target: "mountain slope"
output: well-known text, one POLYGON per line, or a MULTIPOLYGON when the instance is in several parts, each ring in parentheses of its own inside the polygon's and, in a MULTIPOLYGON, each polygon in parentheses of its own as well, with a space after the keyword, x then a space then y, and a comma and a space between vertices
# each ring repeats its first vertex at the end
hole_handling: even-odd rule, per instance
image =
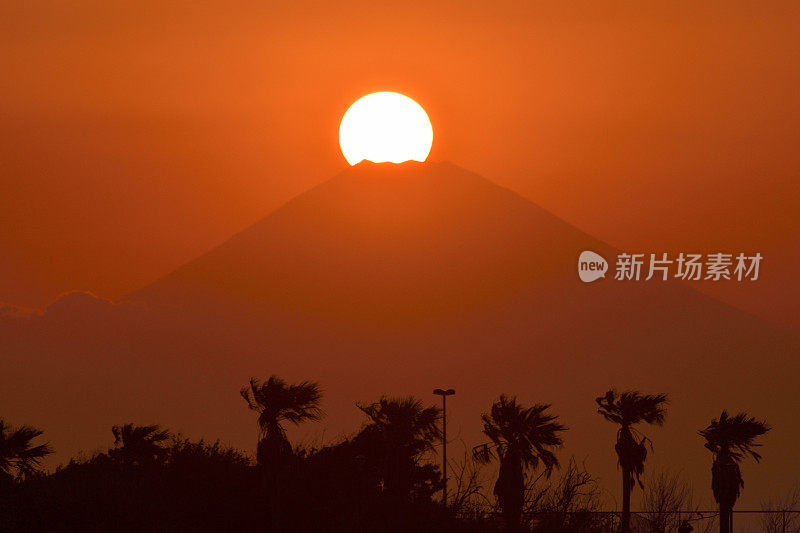
POLYGON ((299 313, 363 319, 378 316, 387 322, 436 316, 493 303, 553 279, 574 278, 575 261, 581 246, 601 251, 609 248, 514 193, 448 163, 434 164, 407 163, 396 165, 364 162, 297 198, 217 248, 130 297, 158 304, 201 303, 204 298, 217 297, 281 308, 299 313))

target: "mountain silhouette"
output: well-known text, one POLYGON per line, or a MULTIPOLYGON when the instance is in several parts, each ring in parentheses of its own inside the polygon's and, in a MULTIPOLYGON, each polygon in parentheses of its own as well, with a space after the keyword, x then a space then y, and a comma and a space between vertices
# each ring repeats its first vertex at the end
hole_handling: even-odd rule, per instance
POLYGON ((293 200, 208 253, 131 296, 154 304, 202 306, 223 301, 329 319, 385 324, 420 321, 475 309, 509 300, 521 292, 554 283, 574 282, 577 254, 584 248, 607 252, 611 249, 510 191, 448 163, 377 164, 365 161, 293 200))
POLYGON ((502 391, 518 395, 523 402, 550 402, 568 427, 565 452, 588 460, 610 490, 618 485, 613 429, 596 414, 593 399, 613 386, 669 394, 671 402, 665 428, 650 433, 656 449, 648 468, 666 465, 690 474, 699 493, 710 484, 710 459, 696 433, 724 408, 747 411, 770 421, 776 430, 764 449, 765 461, 746 475, 748 485, 740 505, 757 504, 768 489, 790 484, 800 465, 792 446, 800 434, 789 405, 796 403, 798 336, 701 294, 676 280, 614 281, 613 266, 617 251, 511 191, 449 163, 374 164, 364 161, 301 195, 212 250, 126 298, 143 305, 120 306, 73 295, 71 305, 54 304, 54 310, 1 324, 4 375, 12 377, 13 385, 2 390, 0 403, 18 406, 9 415, 47 429, 58 452, 60 440, 78 448, 100 440, 115 419, 154 421, 198 435, 215 435, 244 448, 253 448, 253 426, 237 392, 250 376, 284 375, 291 379, 312 379, 323 383, 328 437, 357 429, 360 418, 353 404, 391 393, 430 398, 433 387, 455 387, 457 394, 448 404, 449 429, 470 445, 478 437, 480 415, 502 391), (612 265, 606 278, 586 285, 577 277, 577 258, 584 249, 598 252, 612 265), (31 384, 45 391, 31 398, 31 384), (82 304, 91 318, 80 320, 82 304))

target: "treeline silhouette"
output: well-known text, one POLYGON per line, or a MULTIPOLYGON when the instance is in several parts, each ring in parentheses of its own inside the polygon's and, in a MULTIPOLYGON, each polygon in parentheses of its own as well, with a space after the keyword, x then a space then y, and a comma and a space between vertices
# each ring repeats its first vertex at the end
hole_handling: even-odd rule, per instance
MULTIPOLYGON (((12 427, 0 418, 0 531, 358 531, 488 531, 668 531, 691 531, 689 522, 660 519, 631 521, 630 496, 637 485, 645 489, 642 477, 648 452, 654 445, 639 429, 640 424, 665 424, 668 396, 610 390, 596 399, 598 414, 619 427, 614 448, 622 475, 622 510, 618 519, 598 512, 600 503, 595 479, 571 458, 558 478, 550 478, 561 465, 557 454, 567 430, 549 404, 521 405, 514 396, 503 394, 481 417, 485 441, 451 464, 450 494, 445 506, 439 497, 444 483, 434 452, 441 440, 441 410, 412 397, 382 397, 373 403, 357 405, 366 417, 362 429, 337 443, 323 446, 291 446, 285 427, 323 418, 321 385, 310 381, 289 384, 274 375, 263 381, 252 379, 239 393, 257 417, 256 461, 218 442, 192 441, 156 425, 138 426, 127 424, 112 427, 113 445, 107 452, 73 459, 47 475, 41 471, 41 460, 53 451, 48 444, 34 444, 43 432, 30 426, 12 427), (496 464, 491 491, 484 485, 479 465, 496 464)), ((739 463, 748 455, 759 461, 757 438, 770 431, 767 424, 743 413, 732 416, 725 411, 699 432, 712 455, 712 491, 720 510, 720 532, 732 532, 732 511, 743 484, 739 463)), ((657 488, 671 486, 662 476, 657 488)), ((662 497, 649 494, 644 501, 662 497)))

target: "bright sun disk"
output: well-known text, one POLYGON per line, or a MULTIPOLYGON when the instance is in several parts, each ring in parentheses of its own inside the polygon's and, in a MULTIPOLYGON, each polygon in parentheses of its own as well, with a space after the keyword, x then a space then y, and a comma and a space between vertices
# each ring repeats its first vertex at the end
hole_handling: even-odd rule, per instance
POLYGON ((364 96, 351 105, 342 119, 339 131, 340 145, 344 156, 350 165, 354 165, 365 159, 374 162, 389 162, 398 163, 410 160, 425 161, 431 149, 433 135, 431 123, 425 111, 418 103, 404 95, 393 92, 378 92, 364 96))

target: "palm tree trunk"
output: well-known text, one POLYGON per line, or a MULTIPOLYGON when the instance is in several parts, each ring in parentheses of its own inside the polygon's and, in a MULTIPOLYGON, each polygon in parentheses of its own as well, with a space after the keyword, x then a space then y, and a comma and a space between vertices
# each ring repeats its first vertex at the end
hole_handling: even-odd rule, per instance
POLYGON ((630 501, 631 491, 629 485, 630 476, 628 470, 623 468, 622 475, 622 512, 620 522, 620 533, 628 533, 630 530, 630 501))
POLYGON ((719 509, 720 507, 720 533, 732 533, 732 509, 727 505, 721 503, 719 509))

